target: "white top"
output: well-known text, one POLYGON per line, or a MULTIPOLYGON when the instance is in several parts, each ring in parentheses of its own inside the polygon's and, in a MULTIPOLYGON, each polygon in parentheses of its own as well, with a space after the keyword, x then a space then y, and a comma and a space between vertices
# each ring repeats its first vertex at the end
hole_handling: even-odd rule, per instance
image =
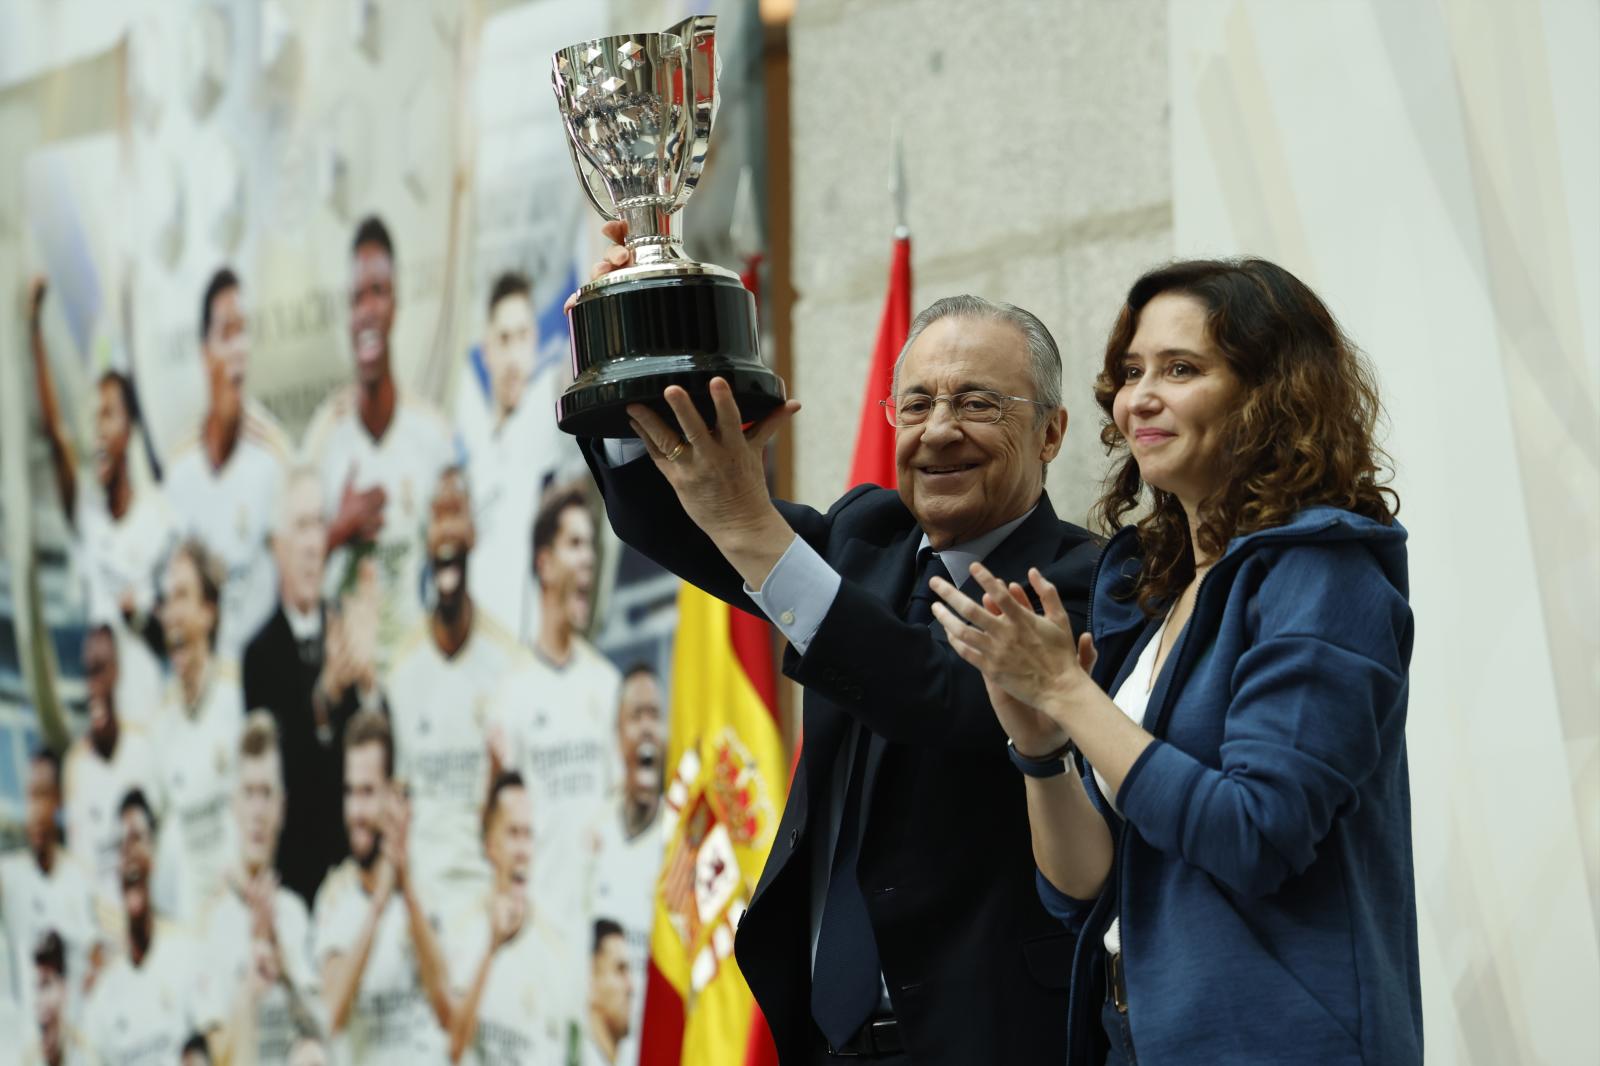
MULTIPOLYGON (((317 973, 312 963, 309 913, 298 894, 280 887, 273 900, 273 926, 283 967, 283 978, 264 994, 257 1009, 257 1048, 255 1061, 263 1064, 284 1062, 300 1033, 322 1029, 317 973), (291 998, 290 985, 296 992, 291 998)), ((231 1015, 253 966, 252 916, 245 902, 232 885, 226 885, 209 903, 200 922, 206 950, 207 975, 214 985, 212 996, 226 1017, 231 1015)))
MULTIPOLYGON (((447 1062, 446 1035, 439 1026, 422 987, 404 901, 397 892, 385 904, 345 1030, 333 1041, 344 1061, 353 1064, 409 1063, 427 1064, 447 1062)), ((372 903, 362 886, 355 861, 347 859, 330 873, 318 891, 314 911, 314 956, 318 973, 332 954, 349 954, 355 948, 372 903)))
POLYGON ((152 805, 160 802, 154 752, 147 736, 138 728, 119 723, 118 741, 110 760, 102 759, 87 736, 81 737, 70 747, 63 765, 63 805, 67 845, 89 875, 102 903, 115 911, 121 911, 120 847, 122 832, 118 809, 122 800, 134 787, 142 790, 152 805))
POLYGON ((78 477, 74 521, 78 538, 79 563, 88 587, 90 620, 97 623, 121 618, 120 601, 125 591, 130 595, 135 612, 147 615, 154 607, 157 597, 159 571, 176 540, 176 524, 168 503, 158 485, 145 485, 134 494, 122 519, 114 519, 106 505, 104 492, 92 474, 78 477))
POLYGON ((125 952, 117 954, 97 980, 85 1013, 84 1034, 99 1062, 124 1066, 168 1066, 179 1061, 182 1045, 193 1032, 204 1032, 220 1024, 223 1017, 208 993, 211 987, 208 968, 202 965, 202 948, 183 929, 158 919, 149 952, 136 968, 125 952))
POLYGON ((488 885, 489 873, 482 849, 481 812, 489 786, 488 728, 490 701, 508 673, 528 657, 507 632, 485 615, 476 614, 467 640, 452 658, 443 656, 425 620, 397 650, 385 687, 394 737, 397 775, 409 785, 412 821, 410 854, 422 899, 447 913, 455 908, 450 899, 464 889, 473 896, 488 885))
MULTIPOLYGON (((535 907, 530 909, 518 934, 495 954, 479 1004, 476 1029, 466 1060, 485 1066, 566 1066, 585 1013, 589 961, 572 956, 566 942, 535 907)), ((464 998, 491 940, 487 895, 472 904, 445 927, 451 987, 464 998)))
MULTIPOLYGON (((1168 621, 1164 621, 1143 649, 1133 669, 1113 695, 1113 702, 1136 724, 1142 725, 1155 679, 1155 663, 1168 621)), ((1105 933, 1103 944, 1110 954, 1121 954, 1120 917, 1115 917, 1105 933)), ((1113 795, 1105 778, 1095 769, 1094 774, 1096 783, 1107 803, 1120 814, 1113 795)))
MULTIPOLYGON (((49 875, 40 870, 30 850, 19 849, 0 856, 0 923, 13 953, 12 974, 16 981, 15 998, 31 1010, 34 1001, 33 952, 40 938, 52 929, 61 937, 66 951, 68 1002, 68 1015, 76 1018, 78 1005, 73 990, 81 988, 93 945, 104 939, 95 911, 90 875, 67 850, 58 848, 49 875)), ((0 988, 0 999, 8 991, 0 988)))
POLYGON ((341 389, 326 400, 313 417, 305 435, 305 458, 321 471, 325 513, 330 519, 336 514, 346 481, 353 476, 353 487, 358 493, 379 485, 386 494, 383 527, 374 546, 342 546, 328 559, 326 592, 332 598, 354 582, 354 568, 362 556, 375 559, 382 596, 378 637, 380 665, 386 666, 391 652, 422 615, 420 581, 425 562, 425 533, 429 504, 440 473, 454 460, 449 431, 443 419, 429 407, 400 394, 390 423, 381 438, 375 440, 360 421, 354 389, 341 389))
POLYGON ((491 404, 476 376, 467 368, 458 384, 455 415, 458 440, 465 453, 476 537, 467 583, 472 598, 510 632, 525 640, 537 632, 539 604, 532 572, 531 531, 541 497, 550 484, 588 474, 575 438, 560 432, 555 420, 557 377, 553 369, 533 378, 513 413, 498 427, 494 427, 491 404))
POLYGON ((491 710, 491 724, 503 731, 510 753, 510 767, 521 771, 530 794, 538 859, 533 864, 531 896, 546 908, 546 917, 568 942, 574 954, 586 959, 592 934, 589 892, 596 847, 595 828, 610 806, 621 768, 613 735, 622 678, 614 666, 588 642, 574 635, 571 655, 565 665, 555 666, 535 649, 499 692, 491 710))
POLYGON ((155 606, 161 569, 177 540, 177 527, 167 500, 157 485, 146 486, 136 493, 121 520, 112 518, 101 489, 91 476, 79 476, 75 513, 76 541, 74 555, 84 582, 88 622, 109 624, 116 638, 119 670, 116 691, 119 720, 124 725, 149 726, 159 707, 163 668, 141 637, 129 630, 121 611, 121 600, 126 592, 137 615, 148 616, 155 606))
POLYGON ((154 732, 159 796, 152 799, 162 819, 156 872, 158 903, 164 874, 175 872, 177 890, 168 912, 183 923, 198 919, 200 907, 222 887, 224 874, 237 860, 237 842, 231 805, 236 783, 237 757, 244 721, 243 697, 236 668, 229 662, 213 660, 196 706, 186 706, 178 680, 173 679, 154 732))
POLYGON ((286 469, 287 449, 282 433, 264 412, 247 408, 235 448, 221 469, 214 469, 200 438, 192 438, 176 450, 164 482, 165 493, 182 532, 198 536, 225 566, 217 646, 220 653, 234 659, 242 658, 243 648, 272 614, 278 593, 276 569, 268 541, 277 517, 278 499, 286 469))
POLYGON ((639 1059, 638 1037, 641 1033, 651 932, 655 913, 656 887, 662 868, 666 847, 664 801, 654 820, 633 838, 626 836, 618 797, 600 824, 592 903, 594 919, 609 918, 622 925, 634 990, 629 1033, 618 1049, 617 1066, 633 1066, 639 1059))

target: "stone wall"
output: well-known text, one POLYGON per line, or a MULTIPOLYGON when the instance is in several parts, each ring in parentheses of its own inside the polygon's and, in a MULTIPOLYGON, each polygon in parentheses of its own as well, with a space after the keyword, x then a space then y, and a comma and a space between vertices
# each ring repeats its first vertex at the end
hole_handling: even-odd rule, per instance
POLYGON ((963 291, 1016 303, 1038 314, 1053 332, 1063 353, 1069 424, 1067 448, 1050 470, 1049 489, 1059 514, 1083 522, 1106 466, 1090 387, 1108 329, 1128 285, 1143 268, 1171 257, 1172 227, 1165 3, 1154 0, 976 4, 966 0, 808 0, 798 6, 790 28, 794 287, 792 393, 807 404, 793 428, 796 497, 823 506, 841 492, 850 464, 865 373, 882 305, 894 216, 888 192, 892 125, 902 130, 913 247, 914 307, 963 291))

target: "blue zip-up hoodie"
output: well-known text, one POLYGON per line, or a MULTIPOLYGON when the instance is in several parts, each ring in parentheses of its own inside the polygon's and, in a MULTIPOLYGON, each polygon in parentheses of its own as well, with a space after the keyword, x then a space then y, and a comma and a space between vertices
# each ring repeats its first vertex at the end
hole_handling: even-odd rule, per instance
MULTIPOLYGON (((1104 1056, 1099 1010, 1105 995, 1103 932, 1119 912, 1129 1020, 1136 1057, 1146 1066, 1170 1063, 1373 1064, 1396 1066, 1422 1062, 1422 1029, 1405 726, 1413 622, 1408 599, 1405 530, 1325 506, 1302 512, 1286 525, 1236 538, 1202 581, 1193 613, 1153 688, 1142 726, 1156 738, 1131 768, 1116 798, 1124 818, 1106 811, 1117 845, 1112 875, 1097 901, 1072 900, 1039 876, 1040 893, 1050 911, 1078 933, 1069 1034, 1074 1064, 1104 1056)), ((1094 585, 1089 626, 1099 653, 1094 679, 1109 692, 1125 679, 1160 622, 1146 618, 1130 595, 1140 564, 1136 531, 1127 527, 1107 544, 1094 585)), ((1092 775, 1083 767, 1085 785, 1098 800, 1092 775)))

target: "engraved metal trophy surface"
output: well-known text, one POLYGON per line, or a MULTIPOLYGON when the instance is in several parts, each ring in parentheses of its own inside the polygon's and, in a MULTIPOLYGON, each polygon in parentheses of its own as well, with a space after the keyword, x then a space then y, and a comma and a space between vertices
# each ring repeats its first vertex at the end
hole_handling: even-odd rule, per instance
POLYGON ((661 395, 668 384, 684 386, 709 424, 714 421, 707 384, 714 375, 728 379, 746 421, 760 418, 785 400, 784 383, 760 359, 754 299, 733 271, 689 259, 682 249, 680 212, 702 174, 718 101, 715 17, 695 15, 666 32, 605 37, 564 48, 553 57, 553 86, 576 171, 591 202, 607 220, 626 220, 634 263, 584 284, 569 314, 574 381, 557 402, 558 423, 563 432, 590 437, 632 437, 624 407, 631 403, 647 404, 676 424, 661 395))

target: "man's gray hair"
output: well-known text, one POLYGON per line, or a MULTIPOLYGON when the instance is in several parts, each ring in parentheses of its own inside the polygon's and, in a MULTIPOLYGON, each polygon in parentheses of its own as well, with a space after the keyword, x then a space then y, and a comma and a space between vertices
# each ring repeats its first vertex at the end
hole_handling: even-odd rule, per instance
POLYGON ((983 319, 1011 325, 1023 335, 1029 352, 1034 397, 1042 406, 1036 408, 1036 424, 1045 421, 1062 403, 1062 365, 1057 345, 1047 327, 1032 313, 1014 305, 967 294, 940 298, 920 312, 913 321, 906 342, 895 361, 892 388, 898 397, 901 365, 912 345, 926 328, 943 318, 960 317, 983 319))

